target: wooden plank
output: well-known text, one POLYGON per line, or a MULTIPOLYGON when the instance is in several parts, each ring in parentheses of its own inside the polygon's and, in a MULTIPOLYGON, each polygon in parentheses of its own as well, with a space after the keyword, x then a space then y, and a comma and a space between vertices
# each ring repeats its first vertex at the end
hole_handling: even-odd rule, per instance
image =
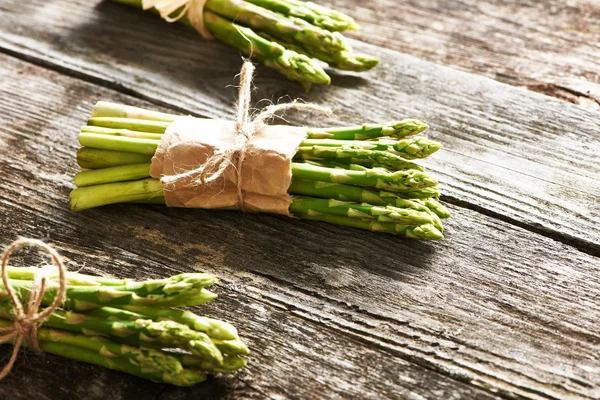
MULTIPOLYGON (((254 399, 277 398, 314 398, 315 393, 321 393, 330 398, 350 397, 367 399, 396 398, 400 396, 411 396, 416 399, 431 398, 457 399, 476 397, 489 400, 499 398, 482 390, 392 356, 385 350, 370 347, 321 324, 305 320, 278 307, 269 306, 260 300, 228 289, 219 291, 222 297, 201 309, 205 314, 236 322, 253 352, 248 367, 233 376, 219 376, 190 388, 171 387, 86 364, 69 361, 53 355, 23 354, 12 372, 0 385, 0 396, 4 399, 66 400, 75 398, 115 400, 136 398, 153 399, 180 399, 235 398, 254 399)), ((118 273, 136 269, 141 261, 133 252, 119 261, 118 273)), ((9 346, 3 346, 0 353, 8 358, 9 346)), ((112 269, 109 263, 100 262, 98 266, 112 269)), ((160 275, 164 274, 159 265, 152 265, 160 275)), ((86 262, 96 262, 89 257, 86 262)))
MULTIPOLYGON (((600 195, 600 184, 596 178, 600 169, 596 159, 596 149, 600 147, 598 115, 560 101, 432 64, 390 51, 356 43, 357 49, 379 54, 382 66, 364 75, 335 75, 333 86, 316 88, 305 99, 334 107, 339 122, 354 123, 378 121, 412 116, 428 121, 432 128, 430 136, 443 142, 447 149, 426 163, 437 174, 449 201, 473 208, 574 245, 592 254, 600 254, 600 214, 597 206, 600 195)), ((184 27, 165 24, 155 16, 109 2, 90 8, 88 4, 58 0, 50 3, 36 0, 24 4, 16 0, 8 0, 0 11, 3 26, 0 32, 1 48, 17 56, 181 110, 211 117, 233 117, 232 102, 234 97, 233 78, 241 64, 238 55, 221 44, 200 39, 196 33, 184 27)), ((259 89, 255 98, 278 99, 285 96, 295 97, 301 95, 299 86, 285 81, 274 72, 261 68, 255 84, 259 89)), ((316 117, 310 117, 310 124, 325 123, 316 117)), ((297 123, 304 124, 306 119, 290 118, 297 123)))
POLYGON ((359 0, 324 0, 323 4, 330 5, 355 17, 361 25, 361 30, 348 35, 369 43, 416 56, 426 60, 486 76, 509 84, 523 87, 569 101, 591 110, 600 111, 600 67, 597 61, 600 57, 600 6, 596 0, 579 0, 566 2, 562 0, 525 1, 499 0, 422 0, 416 1, 374 0, 366 2, 359 0))
MULTIPOLYGON (((10 151, 0 152, 0 236, 4 245, 18 234, 48 238, 68 260, 72 269, 135 277, 161 276, 194 269, 213 271, 225 281, 221 300, 208 309, 237 325, 255 350, 250 367, 230 383, 214 383, 227 392, 241 390, 241 397, 267 397, 271 394, 303 398, 315 393, 349 393, 367 397, 462 398, 493 396, 533 399, 595 398, 600 394, 598 360, 600 301, 600 260, 574 248, 470 210, 452 206, 454 217, 448 222, 447 239, 437 243, 424 243, 333 226, 266 215, 246 215, 236 212, 169 209, 160 206, 118 205, 76 214, 67 210, 72 177, 77 169, 74 162, 77 128, 85 119, 95 98, 102 97, 147 106, 145 102, 6 57, 1 57, 0 88, 0 139, 10 151)), ((101 386, 114 380, 118 374, 94 372, 101 386)), ((35 378, 36 385, 49 377, 45 374, 35 378)), ((76 377, 77 368, 64 366, 76 377)), ((21 382, 5 389, 16 391, 21 382)))

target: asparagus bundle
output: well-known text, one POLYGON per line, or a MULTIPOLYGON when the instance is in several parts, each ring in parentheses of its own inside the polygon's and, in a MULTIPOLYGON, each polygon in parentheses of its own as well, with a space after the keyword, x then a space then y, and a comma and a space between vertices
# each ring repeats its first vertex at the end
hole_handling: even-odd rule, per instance
MULTIPOLYGON (((376 66, 378 62, 377 58, 362 54, 356 54, 340 32, 357 29, 358 25, 353 19, 345 15, 313 3, 295 0, 207 0, 204 6, 203 19, 204 27, 217 38, 267 66, 277 70, 288 78, 299 82, 308 90, 312 84, 330 84, 330 78, 316 59, 326 63, 333 68, 358 72, 368 70, 376 66)), ((190 20, 185 14, 180 20, 175 17, 184 11, 185 2, 180 1, 174 4, 175 10, 169 14, 169 22, 175 19, 190 26, 190 20)), ((145 8, 142 0, 114 0, 134 7, 145 8)), ((157 11, 156 7, 150 10, 157 11)))
MULTIPOLYGON (((245 366, 246 362, 242 357, 250 352, 233 326, 222 321, 197 315, 188 310, 183 311, 172 308, 202 304, 214 299, 217 295, 207 289, 219 280, 210 274, 193 273, 177 275, 169 278, 137 282, 133 281, 92 276, 75 273, 67 273, 66 280, 67 285, 66 298, 62 309, 55 309, 37 331, 39 347, 46 352, 124 372, 154 381, 183 386, 188 386, 204 381, 208 374, 232 372, 245 366)), ((22 303, 26 302, 38 268, 21 268, 7 267, 9 281, 22 303)), ((0 283, 0 328, 11 326, 16 316, 4 285, 0 283)), ((47 285, 41 303, 43 307, 52 304, 58 293, 58 284, 51 280, 47 285)))
MULTIPOLYGON (((358 228, 403 235, 410 238, 439 239, 443 237, 442 219, 450 216, 449 212, 438 200, 437 181, 426 173, 416 161, 432 154, 441 148, 440 144, 417 135, 428 127, 425 123, 415 120, 404 120, 382 124, 329 128, 309 128, 305 139, 301 144, 292 163, 292 182, 287 192, 295 197, 288 211, 299 218, 323 221, 358 228)), ((74 212, 109 204, 128 202, 161 204, 165 203, 161 181, 150 177, 151 159, 165 130, 178 116, 114 103, 98 102, 94 108, 91 116, 79 135, 80 148, 77 154, 77 162, 84 170, 75 176, 76 189, 70 194, 70 207, 74 212)))

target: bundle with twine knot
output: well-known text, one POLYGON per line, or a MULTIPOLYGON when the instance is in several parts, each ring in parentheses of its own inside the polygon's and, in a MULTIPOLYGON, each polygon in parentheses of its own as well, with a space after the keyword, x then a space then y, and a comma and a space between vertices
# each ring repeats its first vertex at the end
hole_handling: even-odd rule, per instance
POLYGON ((24 343, 35 351, 40 352, 37 336, 38 327, 64 300, 66 296, 66 269, 60 256, 52 247, 39 240, 22 238, 15 241, 6 248, 1 257, 1 264, 2 280, 9 299, 13 306, 14 312, 14 324, 0 329, 0 343, 13 342, 14 347, 9 361, 0 372, 0 379, 6 377, 15 363, 19 350, 24 343), (44 296, 49 269, 44 267, 37 273, 30 290, 26 311, 9 281, 7 267, 10 256, 14 251, 27 246, 34 246, 44 250, 49 254, 53 263, 58 269, 59 274, 58 279, 59 289, 56 297, 50 306, 39 312, 39 307, 44 296))
POLYGON ((247 211, 244 202, 244 194, 242 188, 242 171, 248 145, 254 135, 266 125, 266 121, 280 111, 292 109, 332 114, 331 109, 314 104, 301 102, 297 100, 287 103, 267 106, 253 118, 250 117, 250 109, 252 82, 255 68, 251 61, 245 59, 241 69, 236 121, 236 135, 234 143, 226 148, 217 149, 200 167, 173 175, 162 176, 161 180, 165 185, 186 178, 191 178, 200 187, 210 183, 222 177, 225 171, 230 165, 234 166, 236 174, 237 204, 240 210, 247 211))

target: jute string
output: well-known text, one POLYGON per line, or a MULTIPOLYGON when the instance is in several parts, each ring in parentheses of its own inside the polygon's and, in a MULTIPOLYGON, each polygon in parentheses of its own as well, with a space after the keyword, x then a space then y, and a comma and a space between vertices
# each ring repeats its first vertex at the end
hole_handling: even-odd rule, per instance
POLYGON ((278 112, 291 109, 317 112, 331 114, 331 109, 312 104, 299 102, 295 100, 290 103, 266 106, 255 118, 250 118, 250 106, 253 75, 255 68, 251 61, 245 60, 240 73, 240 88, 238 96, 238 102, 236 122, 236 128, 237 134, 233 145, 227 148, 218 150, 198 168, 175 175, 166 176, 162 178, 163 183, 170 183, 183 178, 193 178, 200 186, 214 181, 222 176, 228 166, 233 165, 236 171, 237 201, 240 210, 245 211, 242 178, 242 170, 248 144, 254 135, 265 125, 265 121, 272 117, 278 112))
POLYGON ((66 295, 66 285, 65 281, 66 269, 59 254, 50 246, 39 240, 22 238, 15 241, 3 252, 1 259, 2 282, 14 309, 14 324, 0 329, 0 343, 14 341, 13 351, 9 360, 0 373, 0 380, 7 376, 14 364, 20 348, 24 341, 35 351, 40 351, 37 336, 38 327, 63 301, 66 295), (10 283, 8 276, 7 266, 10 255, 15 251, 26 246, 36 246, 48 252, 52 261, 59 271, 59 288, 58 293, 52 304, 39 313, 39 308, 44 295, 47 280, 49 276, 47 268, 39 268, 41 272, 37 273, 30 290, 26 312, 10 283))
POLYGON ((168 22, 175 22, 187 15, 188 20, 193 27, 206 39, 214 39, 213 35, 209 32, 204 23, 204 8, 207 0, 142 0, 142 6, 144 10, 155 8, 163 19, 168 22), (181 10, 177 15, 172 17, 171 15, 181 8, 181 10))

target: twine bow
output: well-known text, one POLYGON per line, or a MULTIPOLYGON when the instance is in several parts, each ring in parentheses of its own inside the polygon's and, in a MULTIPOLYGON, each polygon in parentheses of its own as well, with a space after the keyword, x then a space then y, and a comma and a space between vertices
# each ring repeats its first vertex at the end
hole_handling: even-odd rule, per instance
POLYGON ((11 357, 9 361, 0 372, 0 380, 7 376, 14 364, 20 348, 24 340, 34 351, 40 351, 37 336, 38 327, 63 301, 66 295, 66 286, 65 281, 66 269, 59 254, 50 246, 39 240, 22 238, 15 241, 3 252, 1 259, 2 280, 9 299, 13 306, 15 316, 13 325, 8 327, 0 328, 0 343, 6 343, 14 340, 14 345, 11 357), (48 252, 53 262, 59 270, 59 291, 52 304, 39 313, 38 311, 44 295, 48 276, 47 269, 41 268, 35 278, 30 290, 26 312, 8 278, 7 266, 10 255, 15 251, 29 245, 38 247, 48 252))
POLYGON ((177 175, 164 176, 161 180, 165 183, 171 183, 182 178, 195 177, 199 184, 207 184, 221 177, 228 166, 234 165, 236 170, 236 180, 238 207, 245 212, 242 184, 242 169, 248 144, 254 135, 265 125, 265 121, 274 116, 277 112, 290 109, 303 110, 331 114, 331 109, 312 104, 299 102, 295 100, 290 103, 266 106, 255 118, 250 118, 250 108, 252 81, 255 68, 251 61, 245 60, 240 73, 240 85, 236 123, 237 136, 234 144, 228 148, 217 151, 200 167, 177 175))
POLYGON ((163 19, 168 22, 175 22, 183 18, 187 15, 187 18, 191 25, 206 39, 214 39, 213 35, 209 32, 204 23, 204 7, 207 0, 142 0, 142 6, 144 10, 155 8, 163 19), (180 12, 174 17, 170 16, 174 13, 181 8, 180 12))

